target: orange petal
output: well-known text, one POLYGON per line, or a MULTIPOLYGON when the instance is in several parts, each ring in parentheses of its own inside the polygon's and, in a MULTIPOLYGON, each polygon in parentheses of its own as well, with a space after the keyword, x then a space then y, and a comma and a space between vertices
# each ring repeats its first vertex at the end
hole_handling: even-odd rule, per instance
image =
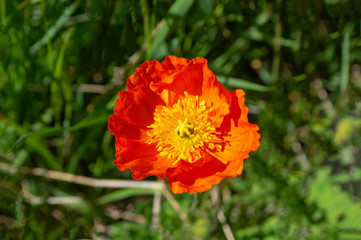
POLYGON ((115 103, 114 114, 119 116, 119 118, 124 118, 135 125, 141 128, 145 128, 154 122, 153 115, 154 111, 157 105, 163 105, 165 104, 157 94, 151 91, 146 87, 137 87, 130 91, 119 91, 119 97, 115 103))
MULTIPOLYGON (((184 97, 184 92, 187 91, 189 95, 198 95, 200 100, 206 102, 208 107, 213 107, 218 119, 229 113, 229 107, 228 103, 231 102, 231 94, 216 78, 212 71, 208 67, 206 59, 199 57, 189 61, 190 60, 185 61, 181 60, 182 64, 175 66, 171 65, 179 71, 160 81, 151 83, 150 88, 161 96, 164 102, 166 102, 168 106, 173 106, 180 98, 184 97), (188 65, 184 64, 188 63, 188 65)), ((172 65, 176 60, 172 57, 168 57, 162 64, 167 61, 172 61, 172 65)), ((220 125, 220 122, 215 123, 220 125)))
POLYGON ((157 79, 160 72, 162 72, 162 68, 159 62, 155 60, 151 61, 145 61, 144 63, 137 67, 135 73, 128 77, 127 82, 127 90, 131 90, 137 86, 149 86, 149 83, 155 79, 157 79))
MULTIPOLYGON (((232 162, 233 166, 235 161, 242 161, 249 157, 249 152, 257 150, 260 144, 259 140, 261 135, 256 131, 259 129, 257 125, 253 124, 246 123, 238 124, 238 127, 233 126, 231 130, 223 139, 225 143, 226 143, 224 147, 221 151, 209 152, 210 154, 218 159, 223 162, 232 162)), ((229 169, 234 172, 230 175, 234 176, 241 173, 237 168, 233 169, 229 169)))
POLYGON ((238 161, 239 159, 244 160, 242 159, 248 158, 248 153, 251 151, 256 151, 260 144, 259 140, 261 135, 258 133, 259 127, 255 124, 248 123, 248 108, 244 104, 244 90, 236 90, 231 93, 232 97, 232 101, 231 105, 230 112, 227 116, 225 116, 222 124, 218 131, 224 132, 223 139, 226 144, 222 151, 214 152, 209 152, 214 156, 222 161, 238 161))
POLYGON ((218 184, 224 177, 222 173, 226 168, 228 166, 213 158, 212 156, 208 155, 207 159, 203 165, 197 167, 193 166, 187 171, 170 177, 168 177, 170 187, 173 193, 180 193, 187 192, 192 193, 199 192, 203 192, 211 189, 214 184, 218 184))
POLYGON ((203 71, 202 73, 203 66, 202 64, 194 65, 194 66, 190 63, 187 67, 183 69, 179 69, 179 71, 165 78, 161 80, 163 81, 153 82, 150 84, 150 88, 161 96, 164 101, 168 103, 168 106, 171 106, 176 103, 179 97, 184 95, 184 92, 187 91, 191 95, 202 95, 202 88, 203 80, 202 82, 203 71))
POLYGON ((181 70, 186 66, 189 64, 190 60, 183 58, 179 58, 175 56, 169 55, 171 56, 167 56, 163 62, 161 64, 164 69, 173 70, 176 72, 181 70))
POLYGON ((132 89, 136 86, 144 85, 148 87, 151 82, 155 82, 164 81, 168 77, 181 70, 191 61, 183 58, 179 58, 175 56, 169 56, 161 63, 155 60, 151 61, 145 61, 144 63, 137 67, 135 73, 128 78, 127 85, 128 90, 132 89))
POLYGON ((147 144, 146 142, 129 140, 120 139, 116 141, 116 159, 113 164, 117 165, 118 169, 122 171, 128 168, 132 171, 133 177, 136 180, 140 180, 144 178, 152 175, 156 175, 160 178, 165 178, 167 169, 173 166, 173 162, 165 157, 161 157, 153 144, 147 144))
POLYGON ((126 119, 116 114, 114 114, 109 117, 108 122, 108 127, 110 131, 111 134, 115 135, 116 138, 120 138, 135 139, 139 139, 143 138, 146 133, 143 131, 137 126, 131 122, 130 122, 126 119))

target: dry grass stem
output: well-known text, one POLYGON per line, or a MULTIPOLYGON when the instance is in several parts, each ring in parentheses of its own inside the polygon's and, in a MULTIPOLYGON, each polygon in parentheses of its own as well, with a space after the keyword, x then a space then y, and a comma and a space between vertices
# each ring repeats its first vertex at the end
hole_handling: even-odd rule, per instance
POLYGON ((164 196, 170 204, 173 209, 175 210, 179 217, 183 222, 189 226, 191 226, 191 225, 186 214, 183 211, 181 207, 177 201, 174 197, 173 195, 168 189, 164 182, 163 181, 163 186, 162 191, 164 196))
MULTIPOLYGON (((161 192, 159 191, 155 191, 154 198, 153 197, 152 215, 152 219, 151 228, 155 229, 159 228, 160 222, 161 205, 162 201, 161 192)), ((158 182, 160 182, 159 180, 158 182)))
POLYGON ((221 210, 219 206, 221 206, 221 201, 220 196, 219 189, 218 185, 215 185, 210 191, 210 193, 213 205, 217 208, 217 218, 220 223, 222 227, 222 229, 227 240, 235 240, 235 238, 231 229, 222 210, 221 210))
POLYGON ((161 190, 163 185, 154 181, 141 181, 125 180, 103 179, 99 179, 87 177, 82 176, 58 171, 51 170, 47 170, 42 168, 38 168, 20 167, 0 162, 0 169, 12 173, 16 173, 27 174, 37 176, 44 177, 48 179, 69 182, 77 184, 84 185, 92 187, 107 188, 139 188, 161 190))

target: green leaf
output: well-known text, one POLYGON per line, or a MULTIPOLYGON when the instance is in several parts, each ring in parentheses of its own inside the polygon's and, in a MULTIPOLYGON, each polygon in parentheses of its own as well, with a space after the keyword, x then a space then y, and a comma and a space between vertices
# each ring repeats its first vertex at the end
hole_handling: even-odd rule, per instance
POLYGON ((334 224, 338 223, 339 226, 343 228, 352 228, 361 231, 361 226, 359 221, 361 214, 361 209, 359 205, 351 200, 347 194, 340 189, 337 185, 333 184, 330 180, 330 175, 331 169, 325 167, 318 171, 316 179, 311 184, 309 193, 308 200, 312 202, 316 202, 326 213, 329 223, 334 224), (340 218, 342 220, 339 224, 340 218))
POLYGON ((361 179, 361 169, 356 167, 355 167, 353 171, 353 173, 340 173, 336 175, 330 177, 332 178, 330 179, 332 183, 336 183, 340 184, 340 183, 344 184, 352 182, 360 181, 361 179))

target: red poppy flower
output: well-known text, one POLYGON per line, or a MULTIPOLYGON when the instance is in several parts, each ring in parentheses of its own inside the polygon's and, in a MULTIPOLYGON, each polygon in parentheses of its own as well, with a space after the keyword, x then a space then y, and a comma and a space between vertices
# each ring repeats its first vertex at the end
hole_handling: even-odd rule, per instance
POLYGON ((110 116, 108 125, 111 134, 115 135, 116 159, 114 163, 121 171, 128 168, 132 171, 134 180, 140 180, 153 174, 161 178, 168 178, 171 189, 174 193, 188 192, 190 193, 208 191, 214 184, 218 184, 224 177, 233 177, 241 174, 244 160, 249 157, 249 152, 258 150, 260 136, 257 125, 249 123, 247 118, 248 110, 244 103, 244 90, 229 92, 216 78, 207 65, 207 60, 200 57, 191 60, 169 56, 161 63, 154 60, 144 62, 127 81, 127 91, 121 90, 115 103, 114 114, 110 116))

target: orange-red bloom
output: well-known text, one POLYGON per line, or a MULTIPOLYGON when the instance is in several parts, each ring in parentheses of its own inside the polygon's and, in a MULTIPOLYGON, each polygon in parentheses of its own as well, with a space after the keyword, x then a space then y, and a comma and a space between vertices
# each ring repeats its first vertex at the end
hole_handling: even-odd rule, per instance
POLYGON ((257 125, 249 123, 247 118, 248 110, 244 104, 244 90, 236 90, 230 93, 216 78, 207 65, 207 60, 200 57, 191 60, 169 56, 161 63, 154 61, 147 61, 138 67, 133 75, 128 78, 127 85, 127 91, 121 90, 115 103, 114 114, 110 116, 108 125, 111 134, 115 135, 116 160, 114 162, 121 171, 127 168, 131 169, 134 179, 139 180, 154 174, 160 178, 168 178, 171 189, 174 193, 190 192, 189 193, 208 191, 214 184, 218 184, 224 177, 233 177, 242 173, 244 159, 249 158, 249 152, 258 150, 260 136, 257 125))

